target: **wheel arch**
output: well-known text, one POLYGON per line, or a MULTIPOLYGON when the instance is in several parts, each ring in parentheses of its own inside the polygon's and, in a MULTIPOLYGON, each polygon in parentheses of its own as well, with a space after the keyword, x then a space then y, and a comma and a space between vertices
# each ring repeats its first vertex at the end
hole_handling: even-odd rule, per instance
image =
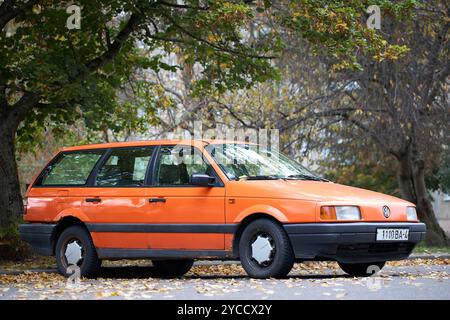
POLYGON ((51 241, 52 239, 52 250, 54 255, 55 253, 56 244, 57 242, 59 237, 64 230, 71 226, 80 226, 88 230, 85 224, 82 220, 75 216, 69 215, 65 215, 65 216, 58 220, 56 226, 53 231, 51 241))
POLYGON ((282 222, 272 215, 267 213, 261 212, 257 212, 259 213, 254 213, 246 216, 238 225, 237 230, 235 231, 232 244, 233 256, 234 257, 238 258, 239 256, 239 242, 243 232, 248 225, 254 221, 263 218, 268 219, 282 226, 282 222))

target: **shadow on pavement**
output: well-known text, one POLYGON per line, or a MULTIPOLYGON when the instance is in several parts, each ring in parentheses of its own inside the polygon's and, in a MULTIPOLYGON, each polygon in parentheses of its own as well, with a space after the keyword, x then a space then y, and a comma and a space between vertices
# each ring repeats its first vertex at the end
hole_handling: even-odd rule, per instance
MULTIPOLYGON (((98 275, 99 278, 112 278, 135 279, 158 278, 166 279, 169 277, 162 277, 157 275, 153 267, 133 266, 125 266, 123 267, 102 267, 98 275)), ((174 277, 178 279, 203 279, 207 280, 220 279, 249 279, 249 277, 245 275, 196 275, 189 274, 182 277, 174 277)), ((311 279, 326 279, 347 278, 351 277, 345 274, 334 275, 335 274, 304 274, 300 275, 290 275, 283 279, 302 279, 306 280, 311 279)), ((272 278, 267 280, 273 280, 272 278)))

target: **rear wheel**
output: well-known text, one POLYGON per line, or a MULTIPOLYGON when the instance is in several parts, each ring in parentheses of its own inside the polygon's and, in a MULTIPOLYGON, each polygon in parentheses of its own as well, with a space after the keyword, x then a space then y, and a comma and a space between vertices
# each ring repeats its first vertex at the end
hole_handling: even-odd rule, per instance
POLYGON ((295 259, 289 239, 284 229, 277 223, 269 219, 262 218, 254 221, 247 226, 242 234, 239 244, 239 253, 241 262, 243 267, 249 276, 255 278, 281 278, 286 276, 292 268, 295 259))
POLYGON ((190 259, 178 259, 174 260, 152 260, 155 275, 165 277, 174 277, 181 276, 187 273, 193 267, 194 260, 190 259))
POLYGON ((79 267, 81 276, 90 277, 95 276, 98 272, 102 263, 98 258, 97 253, 90 236, 89 232, 81 226, 71 226, 64 230, 59 237, 57 241, 55 250, 56 252, 56 260, 59 271, 62 275, 69 276, 75 272, 76 272, 74 268, 79 267))
POLYGON ((363 263, 346 263, 338 262, 338 264, 343 271, 348 274, 352 276, 359 277, 365 277, 370 276, 376 273, 381 270, 384 266, 385 265, 385 261, 381 261, 383 262, 363 263))

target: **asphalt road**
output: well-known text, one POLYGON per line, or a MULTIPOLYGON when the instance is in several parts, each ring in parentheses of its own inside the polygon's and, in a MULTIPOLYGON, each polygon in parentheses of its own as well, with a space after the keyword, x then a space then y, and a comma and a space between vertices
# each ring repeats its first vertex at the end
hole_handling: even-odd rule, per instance
POLYGON ((50 272, 34 272, 17 273, 12 271, 0 273, 0 299, 196 299, 254 299, 258 300, 271 299, 336 299, 340 300, 359 299, 450 299, 450 259, 441 260, 422 260, 391 263, 375 276, 368 278, 353 278, 346 275, 333 263, 315 263, 297 264, 287 279, 275 280, 277 279, 258 280, 247 278, 239 264, 232 263, 218 264, 208 262, 195 266, 191 272, 184 277, 175 279, 160 279, 151 277, 151 267, 133 266, 111 266, 104 268, 99 279, 81 279, 79 283, 67 283, 66 279, 50 270, 45 270, 50 272))

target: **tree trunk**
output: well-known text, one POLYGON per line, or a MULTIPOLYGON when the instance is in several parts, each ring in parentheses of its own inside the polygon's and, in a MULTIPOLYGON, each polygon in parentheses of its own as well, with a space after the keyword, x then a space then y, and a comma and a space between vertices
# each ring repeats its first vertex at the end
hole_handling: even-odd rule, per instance
POLYGON ((25 118, 26 114, 36 106, 40 99, 39 95, 31 92, 26 92, 13 106, 3 106, 0 110, 0 229, 9 229, 17 220, 23 212, 23 202, 20 189, 20 185, 16 160, 15 155, 15 140, 17 129, 21 121, 25 118))
POLYGON ((17 167, 15 155, 15 145, 16 123, 8 117, 0 120, 0 204, 0 229, 8 229, 11 225, 23 212, 23 204, 21 194, 17 167))
POLYGON ((420 221, 426 224, 427 228, 427 233, 425 243, 432 246, 443 246, 448 245, 448 240, 446 234, 440 226, 435 216, 425 183, 424 164, 423 160, 412 160, 412 154, 409 152, 397 160, 399 161, 399 167, 398 181, 402 198, 416 204, 417 213, 420 221))
POLYGON ((399 162, 399 167, 398 176, 397 176, 400 192, 401 197, 406 200, 411 202, 416 203, 416 196, 414 190, 412 174, 412 164, 409 155, 403 155, 397 159, 399 162))
POLYGON ((423 160, 415 161, 413 168, 413 178, 415 193, 417 198, 416 203, 419 219, 427 225, 427 232, 426 243, 430 245, 437 246, 443 246, 448 245, 448 240, 446 235, 444 231, 440 226, 438 222, 434 213, 433 209, 425 183, 424 164, 423 160))

